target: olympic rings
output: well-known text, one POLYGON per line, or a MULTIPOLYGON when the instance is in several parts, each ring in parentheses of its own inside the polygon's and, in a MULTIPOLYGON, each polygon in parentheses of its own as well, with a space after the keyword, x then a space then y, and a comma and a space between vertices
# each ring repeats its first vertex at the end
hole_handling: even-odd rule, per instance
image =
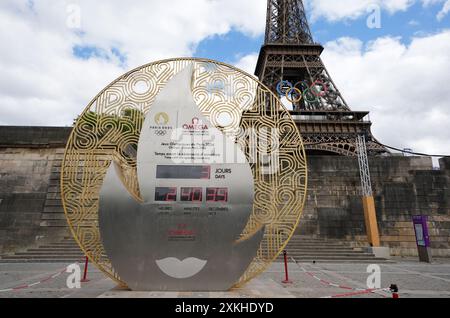
POLYGON ((286 97, 289 102, 294 103, 298 103, 304 97, 306 101, 310 103, 319 101, 319 98, 323 97, 327 94, 328 90, 327 85, 323 81, 319 80, 314 81, 309 87, 307 81, 300 81, 293 85, 290 81, 286 80, 281 80, 277 85, 276 89, 278 93, 281 97, 286 97), (318 89, 319 85, 322 89, 318 89), (299 97, 293 97, 297 95, 299 97))
POLYGON ((157 130, 156 132, 155 130, 155 135, 161 137, 167 135, 167 131, 163 130, 157 130))
POLYGON ((291 87, 293 88, 290 88, 286 95, 287 100, 292 103, 299 103, 303 96, 301 90, 295 87, 291 87), (291 98, 296 95, 295 94, 296 91, 297 92, 298 98, 291 98), (294 93, 290 93, 293 92, 294 92, 294 93))
POLYGON ((303 94, 305 97, 306 102, 310 103, 317 102, 318 102, 318 96, 317 96, 313 93, 311 93, 312 89, 311 91, 312 84, 310 87, 305 81, 300 81, 295 84, 294 87, 296 87, 300 84, 301 89, 303 90, 303 94))
POLYGON ((293 88, 293 84, 288 81, 280 81, 277 86, 277 92, 282 96, 286 96, 289 90, 293 88), (284 86, 285 84, 289 87, 286 89, 286 86, 284 86), (282 91, 283 88, 286 91, 282 91))
POLYGON ((323 81, 319 80, 317 80, 311 85, 310 89, 314 90, 313 91, 317 90, 317 86, 321 86, 323 89, 321 93, 319 91, 318 94, 312 93, 317 97, 324 97, 328 92, 328 88, 323 81))

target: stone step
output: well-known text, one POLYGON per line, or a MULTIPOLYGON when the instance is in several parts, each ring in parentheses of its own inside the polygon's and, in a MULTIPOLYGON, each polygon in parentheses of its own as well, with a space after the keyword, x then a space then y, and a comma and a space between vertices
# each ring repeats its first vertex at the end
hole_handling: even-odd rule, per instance
POLYGON ((324 244, 318 245, 320 244, 315 245, 311 245, 295 244, 289 244, 288 243, 287 248, 296 248, 315 249, 321 249, 325 248, 332 249, 338 249, 336 250, 343 249, 355 249, 351 246, 339 245, 338 246, 332 245, 322 245, 324 244))
POLYGON ((332 250, 311 250, 291 249, 286 249, 287 253, 290 254, 309 254, 313 255, 324 254, 333 254, 337 255, 344 254, 350 254, 354 255, 367 254, 367 252, 366 251, 358 250, 350 250, 352 249, 346 250, 342 250, 338 251, 332 250))
POLYGON ((310 259, 351 259, 355 260, 362 259, 372 259, 376 257, 373 255, 368 254, 362 255, 354 255, 350 254, 344 255, 332 255, 330 254, 326 255, 306 254, 290 254, 292 255, 288 255, 288 257, 292 257, 295 259, 305 259, 303 258, 310 259))
POLYGON ((345 251, 349 250, 350 251, 354 251, 354 249, 349 247, 328 247, 324 246, 314 247, 309 247, 301 246, 289 245, 284 249, 289 250, 307 250, 318 251, 322 250, 339 251, 345 251))
POLYGON ((341 246, 325 245, 311 245, 293 244, 288 244, 286 248, 286 249, 293 248, 315 249, 334 249, 338 250, 343 249, 349 249, 354 250, 354 248, 350 246, 346 246, 340 245, 341 246))
POLYGON ((296 243, 311 244, 321 244, 342 245, 347 245, 343 243, 342 242, 328 241, 312 241, 298 240, 292 239, 288 242, 292 243, 296 243))
MULTIPOLYGON (((342 264, 342 263, 346 264, 350 263, 369 264, 381 264, 392 263, 394 262, 385 259, 381 259, 371 258, 369 259, 360 259, 356 260, 350 259, 302 259, 296 259, 297 262, 301 264, 302 263, 308 263, 337 264, 342 264)), ((278 263, 283 262, 282 258, 277 260, 278 263)))
POLYGON ((67 221, 65 220, 43 220, 40 224, 41 227, 52 227, 63 228, 67 228, 68 226, 67 221))
POLYGON ((45 203, 45 206, 55 206, 60 207, 64 206, 62 205, 62 201, 60 200, 54 199, 56 200, 48 199, 47 199, 45 203))
POLYGON ((289 252, 289 250, 287 256, 309 256, 307 255, 314 256, 318 256, 316 257, 325 256, 335 256, 344 257, 342 256, 351 257, 370 256, 374 256, 369 253, 354 253, 350 252, 342 253, 337 253, 327 252, 323 253, 305 252, 289 252))
POLYGON ((299 242, 291 241, 287 244, 289 245, 293 245, 308 246, 314 247, 315 246, 323 246, 342 247, 349 247, 349 245, 347 245, 336 243, 332 243, 316 242, 318 243, 305 242, 297 241, 299 242))
POLYGON ((349 245, 340 244, 334 243, 318 243, 300 242, 292 242, 292 241, 287 244, 291 246, 294 245, 298 246, 317 247, 321 246, 336 247, 349 247, 349 245))
MULTIPOLYGON (((329 261, 334 261, 336 262, 343 261, 351 262, 370 261, 375 263, 380 262, 387 262, 388 260, 380 258, 376 258, 374 255, 356 256, 351 255, 347 256, 329 255, 330 256, 312 255, 288 255, 288 260, 294 259, 298 262, 307 262, 322 261, 320 262, 329 261)), ((284 257, 280 256, 276 261, 282 262, 284 261, 284 257)))
POLYGON ((348 244, 345 244, 341 242, 329 241, 308 241, 291 239, 288 243, 291 244, 299 244, 314 245, 318 244, 323 245, 331 245, 344 246, 348 246, 348 244))
POLYGON ((72 241, 60 241, 62 242, 53 243, 49 243, 46 245, 51 246, 78 246, 77 243, 78 242, 72 241))
POLYGON ((343 241, 339 240, 331 239, 326 239, 314 238, 304 237, 295 235, 291 237, 291 240, 296 241, 315 242, 319 242, 323 243, 324 242, 339 243, 343 244, 343 241))
POLYGON ((323 248, 321 247, 330 248, 338 248, 336 249, 343 248, 353 248, 353 247, 349 245, 335 244, 310 244, 290 242, 291 243, 288 243, 287 247, 296 247, 315 248, 323 248))
POLYGON ((28 254, 26 255, 20 255, 4 256, 3 255, 2 260, 47 260, 55 259, 53 260, 62 259, 79 260, 79 261, 83 260, 84 256, 82 254, 76 255, 67 255, 63 254, 57 255, 40 255, 28 254))
POLYGON ((26 251, 31 253, 34 252, 81 252, 81 249, 78 247, 60 248, 50 248, 40 247, 36 249, 30 249, 26 251))
POLYGON ((303 237, 295 235, 291 237, 291 240, 305 241, 312 242, 329 242, 342 243, 342 241, 341 240, 333 239, 325 239, 315 238, 303 237))
POLYGON ((76 259, 25 259, 1 259, 0 257, 0 263, 9 264, 30 263, 53 263, 70 264, 78 262, 78 263, 83 264, 82 260, 76 259))
POLYGON ((57 212, 54 212, 50 213, 43 213, 41 217, 41 220, 44 221, 64 220, 67 223, 65 214, 57 212))
MULTIPOLYGON (((292 258, 299 262, 306 261, 313 261, 336 260, 334 261, 341 260, 355 261, 366 260, 371 260, 375 261, 382 260, 386 260, 381 258, 376 258, 374 255, 368 256, 354 257, 356 256, 342 256, 344 257, 336 256, 310 256, 312 255, 307 256, 303 255, 304 256, 292 256, 292 255, 288 257, 290 259, 292 258)), ((285 259, 282 257, 278 258, 281 259, 285 259)))
POLYGON ((46 245, 41 246, 39 247, 46 248, 76 248, 80 249, 79 248, 78 244, 74 243, 67 244, 59 243, 54 243, 56 244, 46 245))
POLYGON ((44 208, 43 213, 53 213, 64 214, 64 209, 62 205, 58 206, 51 206, 45 205, 44 208))
POLYGON ((64 236, 59 242, 51 243, 47 243, 38 247, 31 248, 24 252, 19 252, 12 255, 7 255, 0 258, 0 263, 66 263, 68 264, 76 262, 83 263, 85 256, 76 242, 71 236, 64 236))
POLYGON ((58 252, 62 252, 66 251, 73 252, 82 251, 80 247, 76 246, 72 246, 74 247, 41 247, 30 249, 23 252, 35 252, 39 251, 40 252, 45 252, 47 251, 52 252, 50 251, 58 252))
MULTIPOLYGON (((355 249, 346 241, 320 239, 297 235, 292 237, 286 249, 289 259, 293 258, 299 262, 316 262, 347 263, 355 262, 362 263, 379 263, 388 262, 385 259, 377 258, 373 254, 364 252, 362 249, 355 249)), ((282 254, 277 260, 282 262, 284 258, 282 254)))
POLYGON ((307 250, 337 250, 335 251, 344 250, 355 250, 355 249, 349 246, 309 246, 297 245, 293 245, 289 244, 286 248, 285 246, 285 250, 294 250, 298 249, 307 250))
POLYGON ((288 243, 287 248, 295 248, 314 249, 337 249, 335 250, 344 249, 351 249, 353 250, 354 248, 350 246, 338 246, 320 245, 309 245, 293 244, 289 244, 288 243))
POLYGON ((346 251, 337 251, 339 252, 326 250, 324 251, 315 251, 307 250, 309 251, 299 250, 287 250, 288 255, 357 255, 366 254, 362 251, 350 251, 352 250, 346 251))
POLYGON ((324 244, 341 245, 345 245, 345 243, 338 241, 330 241, 322 240, 324 241, 318 240, 306 240, 293 238, 288 242, 295 242, 309 244, 324 244))
POLYGON ((36 247, 31 248, 26 251, 32 251, 39 250, 44 251, 49 250, 76 250, 80 251, 81 249, 78 245, 74 244, 75 245, 66 245, 60 246, 48 245, 44 245, 36 247))
POLYGON ((14 256, 58 256, 58 257, 62 255, 66 256, 71 255, 77 256, 80 255, 85 255, 80 251, 26 251, 28 252, 23 252, 15 253, 14 256))
POLYGON ((293 251, 288 251, 288 255, 294 256, 295 255, 300 255, 309 256, 307 255, 316 256, 326 256, 330 255, 337 256, 357 256, 355 257, 364 256, 374 256, 374 255, 370 253, 358 252, 351 252, 353 251, 347 252, 342 252, 338 253, 334 252, 313 252, 293 251))

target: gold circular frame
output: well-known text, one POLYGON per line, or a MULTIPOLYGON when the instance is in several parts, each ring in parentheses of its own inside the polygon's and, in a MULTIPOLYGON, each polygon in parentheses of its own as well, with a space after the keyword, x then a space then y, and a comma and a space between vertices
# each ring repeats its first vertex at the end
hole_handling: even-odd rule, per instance
POLYGON ((220 128, 227 136, 237 140, 248 159, 255 150, 249 147, 251 137, 245 132, 258 131, 257 159, 251 164, 255 183, 255 200, 254 209, 247 226, 241 236, 242 241, 265 225, 265 235, 256 257, 236 285, 241 285, 264 271, 282 252, 298 226, 306 198, 307 180, 307 163, 302 139, 293 119, 276 95, 251 75, 227 64, 205 59, 180 58, 160 61, 141 66, 120 77, 109 85, 94 98, 77 120, 66 147, 61 172, 61 194, 67 221, 74 237, 87 257, 102 271, 118 283, 125 285, 113 268, 103 248, 98 223, 98 205, 99 193, 107 170, 113 158, 122 166, 124 183, 138 201, 140 197, 136 174, 136 159, 133 151, 137 145, 144 118, 159 92, 172 77, 190 63, 194 63, 195 71, 192 87, 194 99, 202 112, 214 125, 219 126, 218 117, 222 114, 228 114, 230 121, 229 125, 220 128), (260 156, 277 149, 277 165, 268 166, 260 156), (269 130, 278 133, 278 138, 271 136, 264 137, 260 132, 269 130))

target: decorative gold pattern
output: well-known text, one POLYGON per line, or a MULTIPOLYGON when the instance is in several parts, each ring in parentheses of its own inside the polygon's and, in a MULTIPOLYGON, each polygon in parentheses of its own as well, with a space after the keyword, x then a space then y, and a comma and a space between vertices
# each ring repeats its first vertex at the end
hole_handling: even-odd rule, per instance
POLYGON ((190 63, 194 63, 195 69, 192 88, 195 101, 204 115, 228 136, 240 144, 252 164, 255 182, 255 203, 253 213, 246 228, 242 234, 242 240, 266 225, 265 236, 256 257, 238 284, 244 283, 261 273, 275 260, 285 247, 298 225, 306 198, 307 176, 305 152, 300 134, 292 118, 276 96, 266 87, 250 75, 231 66, 210 60, 185 58, 166 60, 149 64, 133 70, 116 80, 95 97, 78 119, 68 142, 61 171, 61 193, 67 220, 75 239, 92 262, 101 270, 117 282, 124 284, 116 273, 104 251, 98 225, 98 198, 104 177, 112 159, 120 163, 123 173, 122 179, 130 192, 140 201, 140 197, 136 174, 136 150, 144 118, 159 92, 171 78, 190 63), (256 152, 251 146, 252 136, 247 131, 257 131, 258 140, 256 152), (277 150, 275 159, 270 165, 263 156, 277 150), (225 126, 220 126, 220 118, 225 115, 231 122, 225 126))

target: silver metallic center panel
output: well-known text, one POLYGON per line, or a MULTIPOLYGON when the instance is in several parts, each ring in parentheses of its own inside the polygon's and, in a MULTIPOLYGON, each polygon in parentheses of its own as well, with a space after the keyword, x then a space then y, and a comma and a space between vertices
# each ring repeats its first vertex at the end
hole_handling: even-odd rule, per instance
POLYGON ((192 65, 173 77, 160 93, 146 116, 138 146, 137 168, 140 191, 143 203, 137 202, 126 190, 120 178, 120 169, 114 162, 108 171, 100 195, 99 223, 103 244, 115 270, 131 289, 146 291, 217 291, 228 290, 238 281, 256 255, 263 233, 262 229, 246 241, 237 241, 247 224, 253 208, 254 196, 254 181, 251 168, 243 153, 234 141, 227 138, 204 117, 193 100, 191 88, 192 65))

